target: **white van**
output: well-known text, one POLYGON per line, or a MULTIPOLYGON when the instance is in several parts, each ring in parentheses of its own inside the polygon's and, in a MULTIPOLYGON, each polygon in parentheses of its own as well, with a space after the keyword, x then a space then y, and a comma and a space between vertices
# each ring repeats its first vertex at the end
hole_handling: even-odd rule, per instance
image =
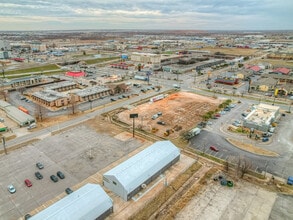
POLYGON ((178 89, 180 89, 180 86, 177 84, 173 84, 173 88, 178 89))
POLYGON ((26 128, 29 130, 37 127, 36 123, 33 123, 31 124, 26 128))

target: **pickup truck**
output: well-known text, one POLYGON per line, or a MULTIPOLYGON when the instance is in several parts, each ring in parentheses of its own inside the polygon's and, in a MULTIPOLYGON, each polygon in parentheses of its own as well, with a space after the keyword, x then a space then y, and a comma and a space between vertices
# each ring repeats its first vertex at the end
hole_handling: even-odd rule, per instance
POLYGON ((293 185, 293 176, 289 176, 287 180, 287 184, 289 185, 293 185))

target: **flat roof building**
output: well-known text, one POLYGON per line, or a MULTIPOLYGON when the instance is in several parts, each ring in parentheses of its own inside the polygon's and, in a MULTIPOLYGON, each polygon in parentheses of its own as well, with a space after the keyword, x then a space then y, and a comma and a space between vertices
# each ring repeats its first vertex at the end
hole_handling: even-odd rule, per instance
POLYGON ((106 187, 126 201, 130 200, 132 197, 142 189, 144 184, 148 184, 156 178, 180 159, 180 150, 170 141, 158 141, 152 145, 130 158, 107 172, 103 174, 103 183, 105 187, 106 187))
POLYGON ((100 185, 94 184, 86 184, 86 185, 68 195, 52 205, 40 212, 30 218, 32 220, 55 220, 59 219, 65 220, 98 219, 104 219, 113 212, 113 202, 111 198, 105 192, 100 185))
POLYGON ((264 104, 260 104, 257 106, 255 106, 254 110, 251 111, 244 120, 243 124, 244 126, 249 128, 253 128, 260 131, 267 132, 271 127, 271 123, 275 121, 280 116, 279 111, 280 107, 264 104))
POLYGON ((6 112, 7 116, 8 117, 14 121, 21 127, 29 125, 36 122, 35 118, 28 114, 20 110, 14 106, 13 106, 9 103, 2 100, 0 100, 0 108, 6 112))

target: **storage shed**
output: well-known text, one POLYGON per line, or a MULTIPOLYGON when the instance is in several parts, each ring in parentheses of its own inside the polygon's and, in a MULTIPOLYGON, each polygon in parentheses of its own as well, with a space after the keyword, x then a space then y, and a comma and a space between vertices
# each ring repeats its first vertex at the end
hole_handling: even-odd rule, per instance
POLYGON ((113 212, 113 202, 111 198, 105 192, 100 185, 94 184, 86 184, 86 185, 75 191, 42 211, 38 213, 30 218, 32 220, 63 220, 68 219, 72 220, 89 219, 104 219, 113 212))
POLYGON ((103 176, 103 183, 105 187, 106 187, 126 201, 130 199, 144 187, 144 184, 148 184, 156 178, 180 159, 180 151, 172 142, 168 141, 158 141, 152 145, 130 158, 107 172, 103 176))

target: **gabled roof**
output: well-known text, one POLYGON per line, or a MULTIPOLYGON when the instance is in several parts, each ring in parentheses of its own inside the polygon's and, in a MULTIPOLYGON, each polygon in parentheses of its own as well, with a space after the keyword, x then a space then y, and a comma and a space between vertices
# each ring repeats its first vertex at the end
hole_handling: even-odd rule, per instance
POLYGON ((31 217, 32 220, 45 220, 68 219, 72 220, 89 219, 96 219, 108 210, 113 207, 113 203, 111 199, 102 188, 100 185, 94 184, 87 184, 76 191, 75 191, 42 211, 31 217))
POLYGON ((290 73, 290 69, 282 67, 281 68, 277 68, 273 70, 273 72, 280 73, 285 74, 283 75, 288 75, 290 73))
POLYGON ((255 72, 257 72, 261 70, 261 68, 260 67, 255 65, 256 66, 253 66, 249 67, 249 69, 255 72))
POLYGON ((149 147, 140 152, 117 166, 105 173, 103 176, 107 177, 114 176, 120 183, 126 191, 130 192, 143 183, 160 170, 168 164, 174 159, 180 155, 180 150, 170 141, 158 141, 149 147))

